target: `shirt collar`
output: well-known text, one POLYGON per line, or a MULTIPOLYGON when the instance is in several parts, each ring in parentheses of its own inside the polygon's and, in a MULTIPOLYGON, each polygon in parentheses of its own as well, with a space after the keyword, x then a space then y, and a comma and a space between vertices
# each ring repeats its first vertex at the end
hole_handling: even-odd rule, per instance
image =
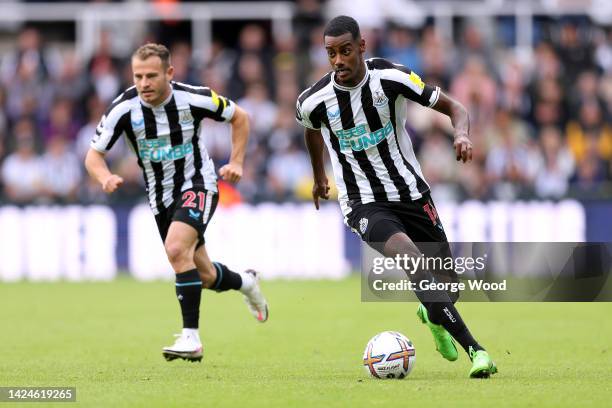
POLYGON ((341 90, 348 91, 354 90, 362 87, 367 81, 369 77, 369 70, 367 66, 364 61, 365 70, 365 74, 362 80, 356 85, 352 87, 349 87, 338 84, 335 80, 335 72, 332 72, 332 76, 331 74, 333 86, 341 90))
POLYGON ((144 106, 153 109, 164 107, 172 98, 173 96, 173 87, 171 83, 170 86, 170 93, 166 99, 158 105, 154 106, 146 102, 139 96, 140 103, 144 106))

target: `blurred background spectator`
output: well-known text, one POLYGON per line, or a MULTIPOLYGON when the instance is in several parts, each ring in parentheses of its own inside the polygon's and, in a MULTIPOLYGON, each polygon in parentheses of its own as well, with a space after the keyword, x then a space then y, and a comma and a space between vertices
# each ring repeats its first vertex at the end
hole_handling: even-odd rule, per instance
MULTIPOLYGON (((311 168, 302 137, 303 131, 293 118, 297 95, 329 70, 322 35, 327 13, 361 5, 355 17, 361 20, 369 57, 379 56, 407 66, 419 73, 426 83, 440 86, 468 107, 471 118, 471 135, 476 148, 473 165, 458 165, 454 158, 450 121, 435 112, 410 103, 408 124, 414 148, 437 200, 494 199, 559 199, 569 196, 585 199, 608 199, 612 197, 612 30, 585 17, 535 18, 533 45, 529 59, 515 51, 513 21, 499 17, 471 19, 455 17, 454 33, 439 33, 431 17, 403 12, 387 20, 385 8, 373 2, 298 0, 294 5, 291 36, 275 36, 270 21, 236 21, 214 26, 211 48, 205 60, 182 22, 166 21, 142 24, 142 35, 132 40, 134 49, 145 40, 162 42, 171 48, 176 80, 209 86, 239 103, 252 117, 251 136, 242 182, 235 188, 226 185, 227 203, 299 200, 310 200, 311 168)), ((108 156, 111 167, 126 179, 120 193, 108 198, 83 174, 82 161, 95 128, 106 106, 131 83, 128 40, 115 38, 122 30, 103 29, 92 56, 82 60, 75 48, 71 25, 54 27, 66 35, 49 37, 46 25, 29 23, 15 31, 5 28, 5 38, 11 39, 0 50, 0 201, 21 204, 107 201, 130 202, 143 200, 142 177, 133 156, 123 142, 118 142, 108 156)), ((231 138, 227 125, 205 120, 202 137, 218 167, 229 161, 231 138)), ((384 4, 417 4, 395 0, 384 4)))

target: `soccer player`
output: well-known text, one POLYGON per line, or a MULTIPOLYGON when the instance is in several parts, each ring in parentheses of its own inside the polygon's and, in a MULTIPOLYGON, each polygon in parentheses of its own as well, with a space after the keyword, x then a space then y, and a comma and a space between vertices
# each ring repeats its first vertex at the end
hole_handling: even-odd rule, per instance
POLYGON ((243 293, 249 309, 258 321, 265 322, 268 318, 268 306, 260 290, 258 273, 252 270, 236 273, 223 264, 211 261, 205 249, 204 233, 218 203, 217 179, 214 166, 202 142, 202 119, 207 118, 230 123, 232 130, 232 148, 230 161, 218 171, 224 180, 234 183, 240 180, 249 130, 248 115, 233 102, 205 87, 193 86, 173 81, 173 70, 168 49, 160 44, 146 44, 136 50, 131 59, 134 85, 114 100, 100 121, 85 160, 88 173, 99 182, 106 193, 112 193, 124 182, 120 176, 111 173, 103 157, 121 136, 125 136, 129 145, 136 154, 144 176, 148 200, 155 217, 168 259, 176 275, 175 289, 182 313, 183 329, 173 345, 163 348, 162 355, 169 361, 179 358, 191 361, 202 361, 202 347, 198 329, 201 292, 204 288, 219 291, 238 290, 243 293))
MULTIPOLYGON (((364 60, 366 45, 360 34, 358 23, 351 17, 339 16, 330 21, 324 30, 324 44, 332 70, 300 95, 297 102, 296 118, 305 128, 305 137, 314 172, 313 200, 318 210, 320 198, 329 199, 329 187, 324 168, 323 150, 325 145, 329 152, 345 223, 369 245, 386 256, 421 256, 422 243, 439 242, 436 254, 451 254, 448 242, 405 128, 407 100, 413 101, 448 115, 454 127, 454 143, 457 159, 466 162, 472 159, 472 144, 469 139, 469 117, 465 108, 436 87, 425 85, 417 74, 406 67, 378 58, 364 60)), ((453 361, 459 357, 453 338, 460 343, 472 361, 470 377, 488 377, 498 371, 485 349, 474 339, 454 305, 458 295, 434 290, 415 292, 421 302, 416 315, 431 329, 437 349, 445 359, 453 361)), ((433 279, 431 271, 421 270, 410 278, 414 280, 433 279)))

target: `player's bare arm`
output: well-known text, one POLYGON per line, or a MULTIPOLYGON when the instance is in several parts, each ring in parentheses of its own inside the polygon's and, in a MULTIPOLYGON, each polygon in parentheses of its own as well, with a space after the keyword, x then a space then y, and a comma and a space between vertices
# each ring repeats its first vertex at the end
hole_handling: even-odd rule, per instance
POLYGON ((472 143, 469 138, 469 115, 465 107, 460 102, 441 92, 438 101, 432 108, 450 117, 454 129, 454 146, 456 153, 456 157, 457 161, 463 161, 464 163, 472 160, 472 154, 473 148, 472 143))
POLYGON ((104 158, 104 154, 92 148, 90 148, 86 156, 85 162, 85 166, 90 176, 100 183, 104 191, 109 194, 114 192, 123 182, 123 178, 115 174, 112 174, 109 169, 104 158))
POLYGON ((313 171, 314 182, 312 191, 313 199, 316 209, 319 210, 319 198, 329 199, 329 192, 330 188, 328 184, 328 180, 325 173, 324 164, 324 157, 323 153, 324 149, 324 144, 322 136, 319 130, 315 130, 307 128, 305 130, 305 141, 309 153, 313 171))
POLYGON ((241 179, 243 172, 243 166, 249 134, 249 123, 248 114, 238 106, 236 106, 234 115, 230 122, 232 130, 232 149, 229 163, 223 166, 219 172, 223 180, 235 183, 241 179))

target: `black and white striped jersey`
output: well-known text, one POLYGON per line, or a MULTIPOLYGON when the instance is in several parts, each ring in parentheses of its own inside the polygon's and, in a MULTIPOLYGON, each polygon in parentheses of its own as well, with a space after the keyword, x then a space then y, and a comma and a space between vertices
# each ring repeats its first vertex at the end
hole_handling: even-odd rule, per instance
POLYGON ((107 153, 121 136, 125 136, 129 145, 138 157, 138 163, 143 172, 149 203, 154 214, 171 205, 181 192, 196 186, 201 186, 210 191, 217 191, 217 180, 214 166, 201 139, 202 120, 207 117, 217 121, 230 122, 235 111, 235 103, 206 87, 198 87, 171 81, 172 90, 171 95, 160 105, 154 107, 141 100, 134 86, 115 99, 101 119, 91 144, 92 148, 103 153, 107 153))
POLYGON ((334 80, 333 71, 327 74, 313 86, 305 90, 298 98, 296 110, 296 120, 305 127, 321 131, 324 140, 330 154, 342 212, 346 216, 353 206, 361 203, 417 200, 429 189, 415 156, 409 136, 405 127, 408 99, 430 107, 435 106, 440 94, 440 88, 425 85, 418 75, 402 65, 397 65, 380 58, 366 60, 367 69, 364 78, 357 86, 350 88, 339 85, 334 80))

